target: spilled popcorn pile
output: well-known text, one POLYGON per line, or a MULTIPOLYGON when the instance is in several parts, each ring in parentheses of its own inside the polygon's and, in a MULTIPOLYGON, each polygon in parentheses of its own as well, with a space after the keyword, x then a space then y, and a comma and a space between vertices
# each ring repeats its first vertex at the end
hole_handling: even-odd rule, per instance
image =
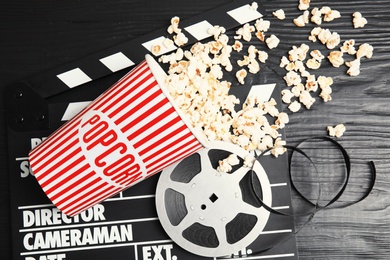
MULTIPOLYGON (((232 83, 222 79, 224 71, 232 72, 233 66, 231 59, 232 52, 240 53, 243 49, 242 41, 249 42, 254 36, 271 50, 278 47, 280 40, 274 34, 266 35, 270 27, 270 21, 259 19, 255 21, 253 25, 247 23, 237 30, 232 42, 225 33, 226 29, 217 25, 209 28, 208 33, 214 38, 210 41, 205 43, 196 42, 188 51, 180 48, 189 41, 179 26, 180 21, 179 17, 173 17, 167 33, 173 34, 173 40, 167 39, 163 44, 167 49, 175 43, 179 48, 174 53, 160 56, 160 62, 169 64, 168 74, 165 80, 167 88, 178 106, 187 117, 195 129, 203 134, 211 141, 216 140, 227 141, 240 146, 253 154, 271 148, 271 152, 276 158, 287 150, 282 146, 286 144, 278 130, 284 128, 289 121, 288 114, 278 110, 274 98, 266 102, 261 102, 255 97, 249 96, 239 111, 235 110, 236 105, 240 103, 240 99, 228 93, 232 83)), ((288 104, 288 109, 292 112, 298 112, 303 105, 308 110, 316 101, 312 94, 320 90, 319 96, 326 102, 331 101, 333 79, 331 77, 317 76, 311 73, 305 69, 315 70, 319 69, 325 57, 319 50, 311 50, 307 44, 303 43, 298 47, 293 45, 287 56, 281 57, 280 66, 287 71, 284 79, 288 88, 281 91, 283 102, 288 104)), ((312 42, 319 41, 332 51, 326 57, 335 68, 344 64, 349 68, 347 74, 351 76, 359 75, 362 58, 372 58, 373 48, 370 44, 361 44, 356 51, 354 39, 348 40, 343 43, 339 50, 334 50, 340 43, 340 35, 327 29, 314 27, 307 39, 312 42), (343 54, 355 55, 355 59, 351 61, 344 61, 343 54)), ((292 21, 296 26, 302 27, 311 22, 317 25, 342 17, 339 12, 328 7, 314 8, 309 12, 310 0, 300 0, 297 8, 304 13, 292 21)), ((260 64, 266 63, 269 53, 256 49, 255 45, 250 45, 242 59, 236 62, 240 68, 235 75, 239 84, 244 84, 248 73, 255 74, 260 71, 260 64)), ((218 170, 222 172, 229 172, 234 164, 238 164, 238 159, 231 156, 220 162, 218 170)), ((353 28, 362 28, 367 24, 367 20, 357 11, 353 16, 353 28)), ((335 128, 328 127, 329 135, 340 137, 345 131, 344 125, 335 128)), ((274 16, 281 20, 286 18, 284 10, 280 9, 273 12, 274 16)), ((163 46, 154 45, 151 52, 157 57, 163 46)), ((253 162, 253 158, 245 158, 244 164, 250 166, 253 162)), ((255 1, 249 8, 256 10, 258 6, 255 1)))

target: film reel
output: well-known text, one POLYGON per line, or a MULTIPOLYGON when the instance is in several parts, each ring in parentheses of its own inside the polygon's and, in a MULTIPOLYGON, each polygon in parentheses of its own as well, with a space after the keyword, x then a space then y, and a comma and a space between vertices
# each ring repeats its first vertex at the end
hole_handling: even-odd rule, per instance
POLYGON ((210 148, 206 148, 165 169, 162 173, 157 185, 156 196, 156 206, 159 219, 164 229, 174 242, 186 250, 197 255, 212 257, 225 256, 239 251, 246 247, 259 236, 267 222, 270 214, 256 199, 253 193, 253 184, 257 193, 260 194, 264 203, 271 205, 272 198, 269 180, 262 166, 256 161, 253 169, 256 174, 252 181, 250 177, 251 168, 243 166, 243 162, 248 152, 238 146, 224 142, 212 142, 210 148), (216 169, 218 165, 218 161, 226 158, 231 154, 237 154, 241 164, 234 166, 230 173, 219 173, 216 169))

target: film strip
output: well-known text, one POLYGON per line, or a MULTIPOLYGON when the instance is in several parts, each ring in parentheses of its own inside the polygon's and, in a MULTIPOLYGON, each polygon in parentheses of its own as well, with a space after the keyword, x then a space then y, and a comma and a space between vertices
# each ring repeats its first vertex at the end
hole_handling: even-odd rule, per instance
MULTIPOLYGON (((77 91, 83 86, 92 86, 110 78, 118 79, 129 69, 144 60, 146 54, 150 54, 152 44, 161 43, 168 35, 166 29, 162 29, 102 51, 11 85, 6 91, 6 105, 11 167, 10 172, 14 172, 23 167, 28 172, 28 163, 25 157, 30 149, 88 105, 91 101, 82 101, 74 102, 67 99, 67 94, 77 91), (59 102, 47 102, 52 98, 59 102)), ((187 46, 211 36, 206 31, 213 25, 220 25, 229 30, 264 16, 265 12, 259 1, 246 1, 237 1, 180 22, 180 27, 184 29, 189 40, 187 46), (259 7, 256 11, 249 7, 254 2, 258 2, 259 7)), ((25 224, 20 221, 22 212, 43 208, 52 208, 52 205, 37 205, 37 201, 48 201, 37 185, 31 178, 25 182, 14 176, 11 179, 11 187, 13 211, 13 218, 18 220, 13 223, 15 233, 15 259, 38 255, 38 250, 27 251, 23 246, 23 241, 30 232, 35 232, 25 228, 25 224), (38 193, 36 197, 26 198, 21 199, 15 192, 15 187, 24 189, 24 195, 32 191, 38 193)), ((124 217, 117 217, 118 208, 123 208, 124 204, 113 206, 118 203, 127 203, 136 207, 145 207, 145 212, 154 212, 155 204, 150 204, 150 200, 154 195, 147 192, 156 187, 150 182, 142 187, 126 190, 103 203, 104 207, 112 210, 105 215, 111 215, 112 222, 127 221, 124 217), (147 205, 142 205, 142 199, 148 200, 147 205)), ((232 256, 250 255, 251 250, 261 248, 294 231, 293 220, 272 216, 266 222, 265 228, 258 231, 262 234, 248 246, 240 249, 232 256)), ((268 175, 272 194, 273 207, 282 210, 289 207, 290 199, 290 187, 280 174, 272 174, 276 172, 283 172, 287 166, 279 165, 276 168, 271 159, 268 165, 262 165, 268 175)), ((280 101, 279 91, 275 84, 270 83, 231 89, 233 93, 243 101, 249 95, 258 95, 262 100, 267 101, 272 97, 280 101)), ((148 251, 147 245, 153 242, 163 244, 173 242, 154 223, 149 230, 154 240, 150 242, 147 238, 140 242, 132 242, 124 245, 132 248, 135 259, 141 259, 148 251)), ((295 239, 291 239, 287 246, 270 251, 259 259, 273 258, 292 259, 297 259, 295 239)), ((88 247, 80 247, 83 254, 78 251, 73 255, 67 252, 67 259, 82 259, 88 255, 88 247)), ((176 259, 199 259, 199 256, 195 256, 181 249, 176 249, 176 259)), ((81 90, 84 100, 91 100, 104 89, 100 88, 89 94, 81 90)), ((139 228, 133 223, 134 234, 139 234, 143 232, 143 228, 139 228)), ((67 248, 61 249, 41 251, 45 253, 56 252, 66 252, 67 248)), ((107 245, 107 259, 111 259, 112 254, 109 250, 112 245, 107 245)), ((145 220, 159 223, 157 218, 154 216, 145 220)), ((163 49, 161 54, 165 54, 175 50, 173 49, 163 49)), ((272 82, 276 77, 266 77, 272 82)), ((169 258, 167 253, 166 259, 174 259, 174 257, 169 258)), ((139 219, 128 222, 137 222, 139 219)), ((254 257, 249 259, 258 259, 254 257)))

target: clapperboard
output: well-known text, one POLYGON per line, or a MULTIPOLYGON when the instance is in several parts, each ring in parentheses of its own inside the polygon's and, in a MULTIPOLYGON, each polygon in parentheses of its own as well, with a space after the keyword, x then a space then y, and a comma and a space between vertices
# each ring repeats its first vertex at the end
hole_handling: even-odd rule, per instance
MULTIPOLYGON (((165 28, 119 45, 13 84, 5 91, 9 147, 9 160, 13 246, 13 259, 39 259, 133 259, 140 260, 163 259, 167 260, 192 259, 212 259, 191 254, 174 243, 164 231, 157 216, 155 202, 155 193, 159 174, 152 177, 91 208, 72 218, 66 216, 53 206, 40 187, 29 167, 27 153, 119 79, 135 65, 141 62, 154 44, 162 42, 168 35, 165 28)), ((296 240, 292 235, 294 231, 294 218, 271 214, 265 227, 257 240, 247 247, 236 253, 234 257, 242 259, 297 259, 296 240), (287 237, 291 237, 286 242, 257 256, 251 256, 251 252, 271 246, 287 237)), ((257 10, 249 8, 253 1, 237 1, 180 22, 180 26, 189 39, 188 45, 208 38, 207 29, 214 25, 220 25, 231 31, 246 23, 263 17, 265 13, 260 4, 257 10)), ((283 156, 285 163, 275 163, 274 158, 267 156, 263 165, 268 175, 272 191, 272 207, 279 210, 288 209, 291 205, 290 186, 285 174, 287 170, 287 158, 283 156)), ((269 74, 250 86, 232 87, 232 92, 243 101, 250 94, 260 93, 263 99, 267 100, 272 97, 280 104, 280 91, 277 84, 278 78, 271 70, 263 69, 262 73, 269 74)), ((173 49, 163 49, 162 55, 175 50, 173 49)))

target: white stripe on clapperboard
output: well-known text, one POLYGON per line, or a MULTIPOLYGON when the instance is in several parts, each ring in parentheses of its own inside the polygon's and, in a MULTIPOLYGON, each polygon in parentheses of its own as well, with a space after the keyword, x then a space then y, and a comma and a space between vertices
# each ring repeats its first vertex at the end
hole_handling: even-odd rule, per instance
MULTIPOLYGON (((81 68, 77 67, 56 75, 68 88, 73 88, 88 82, 92 81, 92 78, 85 73, 81 68)), ((132 66, 135 64, 131 59, 121 52, 117 52, 106 57, 99 59, 99 62, 106 66, 110 71, 115 72, 132 66)), ((237 21, 240 25, 263 17, 261 13, 251 8, 249 4, 245 5, 227 12, 227 14, 237 21)), ((213 26, 208 21, 204 20, 184 28, 186 31, 199 41, 212 36, 206 31, 213 26)), ((157 44, 163 47, 159 55, 173 51, 178 48, 174 45, 168 48, 163 44, 166 37, 160 36, 141 44, 145 48, 151 53, 152 47, 157 44)))

